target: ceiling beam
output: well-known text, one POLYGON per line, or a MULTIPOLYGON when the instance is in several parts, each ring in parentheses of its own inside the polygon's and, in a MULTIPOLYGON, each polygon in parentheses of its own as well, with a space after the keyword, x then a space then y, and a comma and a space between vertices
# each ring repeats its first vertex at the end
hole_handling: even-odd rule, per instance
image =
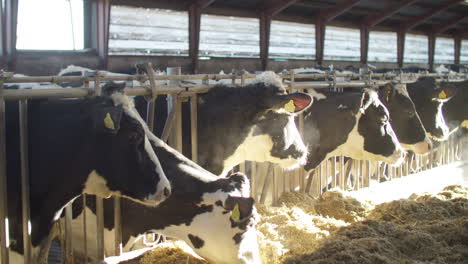
POLYGON ((266 16, 273 16, 279 13, 290 6, 299 1, 297 0, 277 0, 273 1, 267 1, 262 4, 259 8, 266 16))
POLYGON ((215 2, 215 0, 196 0, 196 5, 201 8, 205 8, 209 6, 215 2))
POLYGON ((422 15, 414 18, 401 25, 401 30, 406 32, 406 31, 410 30, 420 24, 427 20, 438 13, 443 11, 454 5, 461 3, 464 0, 450 0, 445 2, 445 3, 441 5, 431 9, 422 15))
POLYGON ((419 0, 405 0, 400 2, 399 2, 387 8, 385 8, 385 11, 374 14, 369 15, 363 19, 363 24, 369 27, 372 27, 376 25, 404 8, 414 3, 419 0))
POLYGON ((317 18, 325 22, 328 22, 332 20, 350 9, 357 4, 363 0, 344 0, 333 7, 322 11, 318 14, 317 18))
POLYGON ((434 33, 432 34, 438 34, 442 33, 451 27, 459 23, 466 18, 467 18, 468 14, 464 13, 447 22, 443 24, 433 28, 432 32, 434 33))

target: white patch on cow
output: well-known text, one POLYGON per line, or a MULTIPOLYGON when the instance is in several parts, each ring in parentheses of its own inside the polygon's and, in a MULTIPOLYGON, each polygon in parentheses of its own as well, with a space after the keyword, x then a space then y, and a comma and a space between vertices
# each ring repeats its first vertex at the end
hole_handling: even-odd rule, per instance
POLYGON ((155 206, 162 202, 167 198, 164 194, 165 189, 171 191, 171 187, 170 183, 165 174, 163 170, 159 160, 156 155, 150 143, 149 138, 154 135, 149 129, 147 125, 138 113, 134 106, 133 100, 127 96, 123 94, 119 93, 115 93, 110 96, 113 100, 115 105, 122 105, 123 108, 126 114, 138 121, 145 131, 145 141, 144 146, 147 153, 151 160, 155 163, 156 167, 156 171, 160 178, 156 188, 156 192, 152 194, 147 197, 147 201, 138 201, 128 197, 133 200, 147 205, 155 206))
POLYGON ((348 109, 349 107, 345 105, 341 104, 340 104, 337 109, 348 109))
MULTIPOLYGON (((113 193, 108 187, 106 179, 102 176, 98 174, 94 169, 88 176, 88 177, 84 185, 83 193, 94 195, 96 195, 103 198, 109 198, 113 193)), ((117 194, 120 195, 120 193, 117 194)))
POLYGON ((441 102, 438 106, 436 113, 435 122, 435 129, 438 129, 442 131, 442 136, 438 136, 434 135, 427 131, 427 135, 432 139, 438 141, 443 141, 447 140, 450 134, 449 129, 444 118, 442 108, 443 104, 441 102))
POLYGON ((401 145, 405 150, 409 150, 412 151, 417 154, 422 155, 428 153, 431 149, 432 142, 431 141, 427 136, 424 140, 414 144, 405 144, 401 143, 401 145))
POLYGON ((307 94, 308 94, 314 98, 314 100, 318 101, 324 99, 328 98, 326 97, 327 96, 321 93, 318 93, 316 90, 311 88, 312 89, 307 89, 307 94))
POLYGON ((402 162, 404 157, 404 152, 401 146, 398 142, 394 133, 393 130, 389 131, 389 134, 393 134, 392 136, 397 145, 395 152, 389 157, 368 152, 364 150, 364 137, 358 133, 358 124, 362 114, 360 111, 356 116, 356 121, 354 127, 348 135, 346 141, 331 152, 327 154, 326 158, 323 160, 326 160, 331 157, 336 156, 343 155, 354 159, 363 160, 378 161, 382 161, 386 162, 390 164, 398 164, 402 162))
POLYGON ((267 86, 270 85, 278 87, 283 87, 282 83, 282 79, 272 71, 266 71, 262 73, 258 75, 257 74, 255 81, 252 82, 255 83, 263 83, 267 86))
POLYGON ((260 162, 271 162, 277 164, 286 169, 292 169, 305 164, 307 157, 307 149, 303 142, 301 137, 294 122, 294 117, 290 116, 287 124, 284 130, 286 141, 286 149, 293 144, 296 144, 299 148, 303 150, 304 155, 299 158, 294 158, 288 155, 288 158, 283 159, 270 155, 274 145, 272 137, 267 134, 254 135, 255 126, 252 128, 248 135, 240 145, 236 149, 233 154, 226 159, 223 164, 223 171, 221 175, 226 175, 229 170, 246 160, 260 162))

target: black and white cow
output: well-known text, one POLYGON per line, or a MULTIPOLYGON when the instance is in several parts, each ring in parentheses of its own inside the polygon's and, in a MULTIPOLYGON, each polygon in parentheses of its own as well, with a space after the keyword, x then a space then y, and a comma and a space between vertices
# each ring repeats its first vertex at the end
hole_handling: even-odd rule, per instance
MULTIPOLYGON (((256 80, 249 84, 241 87, 218 85, 211 89, 207 93, 198 95, 198 164, 209 171, 218 175, 224 175, 235 166, 247 160, 262 162, 268 161, 291 168, 304 164, 307 156, 307 150, 301 138, 294 121, 294 116, 306 109, 312 104, 312 99, 309 95, 302 93, 288 94, 283 86, 280 78, 272 72, 266 72, 259 75, 256 80)), ((167 105, 166 96, 158 96, 156 103, 154 134, 161 135, 167 117, 167 105)), ((95 71, 76 66, 70 66, 58 73, 62 75, 92 75, 95 71)), ((136 96, 135 105, 142 117, 146 119, 147 109, 147 104, 143 96, 136 96)), ((183 127, 190 128, 190 119, 184 119, 183 127)), ((189 131, 184 130, 184 139, 190 140, 189 131)), ((63 84, 76 87, 84 84, 80 83, 71 84, 63 84)), ((188 116, 188 108, 186 106, 184 116, 188 116)), ((184 154, 190 157, 190 151, 184 151, 184 154)), ((190 149, 190 144, 183 144, 186 148, 190 149)), ((111 75, 115 73, 105 73, 111 75)))
POLYGON ((452 131, 460 127, 466 129, 468 128, 468 81, 466 80, 461 82, 441 82, 440 86, 443 90, 438 91, 438 96, 443 97, 452 98, 444 104, 442 109, 445 120, 450 130, 452 131))
POLYGON ((416 82, 407 84, 407 91, 414 103, 417 111, 428 134, 432 140, 443 141, 447 139, 449 135, 449 129, 445 121, 442 110, 443 104, 450 99, 451 92, 444 93, 447 96, 442 96, 443 89, 439 92, 435 90, 440 89, 440 83, 435 80, 435 78, 429 77, 418 78, 416 82))
POLYGON ((384 161, 395 165, 402 161, 405 153, 399 143, 389 122, 389 112, 379 99, 377 93, 372 90, 366 89, 360 92, 346 92, 342 93, 328 92, 316 93, 314 105, 304 113, 304 140, 308 146, 310 155, 304 169, 309 171, 317 167, 322 161, 334 156, 341 155, 361 160, 384 161))
MULTIPOLYGON (((206 171, 196 164, 173 149, 157 138, 153 138, 152 142, 155 152, 162 161, 162 167, 169 177, 173 190, 172 195, 158 207, 152 208, 142 206, 129 200, 123 199, 121 205, 122 238, 125 250, 132 249, 133 244, 138 236, 147 232, 153 232, 182 240, 192 247, 196 253, 213 263, 262 263, 259 256, 255 225, 257 218, 254 202, 250 195, 250 189, 248 180, 243 174, 234 174, 227 177, 219 177, 206 171)), ((113 201, 105 201, 104 205, 105 223, 105 245, 106 255, 111 255, 114 251, 114 225, 112 221, 113 209, 113 201)), ((74 223, 74 241, 83 241, 80 225, 84 217, 80 208, 80 214, 74 223)), ((90 203, 87 207, 87 223, 94 223, 94 204, 90 203)), ((92 258, 93 252, 93 237, 88 236, 88 251, 92 258)), ((78 242, 74 247, 76 253, 82 255, 84 250, 78 242)), ((88 228, 93 228, 94 224, 89 224, 88 228)))
POLYGON ((414 104, 408 94, 407 89, 405 84, 389 83, 379 88, 378 92, 379 98, 387 108, 390 114, 390 122, 400 143, 405 150, 410 150, 417 154, 424 154, 429 152, 432 147, 432 141, 428 138, 427 133, 417 112, 414 104))
MULTIPOLYGON (((157 206, 170 196, 172 188, 150 143, 149 136, 153 136, 135 109, 129 98, 120 93, 116 92, 106 96, 94 98, 59 100, 31 100, 29 104, 28 144, 29 152, 31 233, 33 251, 33 263, 39 263, 44 260, 38 260, 40 246, 46 241, 52 226, 58 219, 64 207, 83 192, 104 197, 115 195, 126 197, 144 205, 157 206)), ((21 222, 20 178, 20 151, 19 147, 18 102, 9 100, 6 104, 7 149, 8 211, 11 238, 10 251, 13 263, 23 263, 22 256, 23 250, 21 222)))

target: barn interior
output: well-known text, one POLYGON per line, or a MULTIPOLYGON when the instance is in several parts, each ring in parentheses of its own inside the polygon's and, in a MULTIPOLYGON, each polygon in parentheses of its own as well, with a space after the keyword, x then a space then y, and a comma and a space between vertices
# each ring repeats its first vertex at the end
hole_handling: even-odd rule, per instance
MULTIPOLYGON (((22 102, 39 98, 75 98, 100 95, 104 81, 125 81, 127 96, 147 95, 149 109, 154 109, 158 97, 168 95, 167 121, 160 124, 148 122, 150 129, 165 128, 159 136, 171 146, 197 162, 197 124, 197 97, 207 92, 219 81, 236 86, 248 85, 262 71, 276 72, 289 93, 312 89, 342 93, 349 87, 383 86, 388 83, 411 84, 421 77, 434 77, 441 81, 460 83, 468 79, 468 0, 194 0, 2 0, 0 4, 0 23, 2 31, 0 46, 0 145, 6 145, 4 102, 20 100, 22 102), (88 75, 60 76, 59 72, 71 64, 89 69, 88 75), (57 90, 49 85, 80 80, 86 87, 57 90), (2 86, 16 83, 27 84, 24 90, 10 91, 2 86), (29 84, 43 82, 50 92, 30 89, 29 84), (184 127, 192 131, 190 135, 182 135, 184 127), (128 74, 116 77, 108 72, 128 74)), ((311 172, 300 168, 287 170, 267 162, 242 162, 229 172, 244 172, 250 179, 251 197, 255 198, 257 215, 256 230, 261 261, 249 260, 244 263, 466 263, 468 259, 468 175, 466 129, 466 121, 448 139, 425 155, 408 154, 400 165, 394 166, 362 160, 351 162, 342 155, 329 157, 311 172)), ((111 242, 107 239, 103 212, 97 218, 94 232, 73 222, 72 207, 68 203, 59 225, 61 237, 53 241, 47 263, 139 263, 143 264, 184 263, 214 263, 192 244, 148 231, 130 249, 122 243, 122 229, 116 228, 111 242), (91 243, 72 237, 72 229, 79 230, 91 243), (106 244, 112 244, 113 253, 105 252, 106 244), (74 251, 78 249, 85 252, 84 256, 74 251)), ((8 250, 8 229, 6 165, 9 155, 0 147, 0 242, 1 264, 17 264, 8 250)), ((122 225, 120 198, 115 198, 113 222, 122 225)), ((304 114, 296 117, 297 128, 304 136, 304 114)), ((23 230, 28 230, 28 219, 23 219, 23 230)), ((225 263, 243 263, 227 258, 225 263)), ((23 263, 36 263, 31 259, 25 259, 23 263)), ((24 252, 33 252, 25 245, 24 252)), ((152 118, 149 110, 147 120, 152 118)))

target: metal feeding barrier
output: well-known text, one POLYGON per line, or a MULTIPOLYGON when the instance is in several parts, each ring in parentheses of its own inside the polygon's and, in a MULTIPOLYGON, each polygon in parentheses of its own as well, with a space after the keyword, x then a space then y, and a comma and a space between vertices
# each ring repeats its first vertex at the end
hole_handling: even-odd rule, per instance
MULTIPOLYGON (((112 76, 96 70, 95 77, 63 76, 16 77, 11 73, 4 72, 0 76, 0 251, 2 264, 9 264, 9 250, 6 162, 6 120, 5 101, 18 100, 20 115, 21 181, 22 215, 25 264, 31 263, 31 226, 29 216, 28 127, 28 100, 42 98, 77 98, 101 96, 101 82, 112 81, 138 81, 142 85, 124 88, 124 93, 130 96, 143 95, 148 99, 147 121, 149 128, 153 130, 155 102, 158 95, 169 95, 168 108, 168 116, 163 133, 162 138, 179 151, 182 151, 182 103, 189 100, 190 106, 192 159, 196 162, 198 158, 197 131, 197 102, 198 94, 205 93, 213 86, 209 81, 230 80, 233 85, 243 85, 257 76, 253 74, 213 74, 181 75, 179 67, 167 69, 167 75, 156 75, 151 64, 147 63, 145 75, 112 76), (26 83, 48 83, 52 84, 83 81, 83 88, 49 88, 41 86, 41 89, 5 89, 5 84, 26 83), (185 84, 180 81, 200 81, 200 84, 185 84), (157 81, 167 81, 163 84, 157 81)), ((419 170, 429 169, 438 164, 444 164, 461 159, 461 142, 450 140, 438 149, 443 153, 435 158, 416 156, 412 159, 407 159, 401 167, 389 167, 382 164, 373 164, 367 161, 346 161, 345 156, 334 157, 324 162, 309 175, 302 169, 285 172, 271 164, 250 162, 243 163, 237 168, 242 172, 250 173, 252 196, 261 203, 271 202, 275 204, 282 192, 301 191, 319 195, 330 188, 338 187, 349 190, 354 190, 368 186, 374 178, 378 183, 383 179, 390 179, 404 176, 419 170)), ((430 73, 416 74, 391 73, 375 74, 346 74, 334 72, 330 73, 297 74, 293 72, 278 75, 285 80, 288 91, 301 91, 308 88, 326 88, 336 91, 343 91, 343 87, 367 87, 384 84, 396 79, 401 82, 411 82, 422 76, 430 76, 455 81, 466 79, 467 74, 434 74, 430 73), (296 81, 305 78, 316 79, 320 78, 325 80, 301 82, 296 81)), ((73 243, 78 243, 71 238, 72 206, 65 207, 64 227, 65 233, 64 249, 66 263, 74 263, 73 243)), ((98 258, 104 258, 104 219, 102 198, 96 198, 97 216, 96 224, 97 228, 96 235, 98 258)), ((123 252, 122 241, 120 198, 116 197, 114 201, 114 217, 115 229, 114 254, 119 255, 123 252)), ((83 244, 86 260, 88 256, 87 238, 91 235, 85 230, 89 220, 84 209, 83 217, 84 225, 83 231, 84 239, 83 244)), ((299 131, 303 134, 304 122, 301 114, 298 118, 299 131)), ((83 194, 82 198, 84 206, 91 197, 83 194)), ((436 157, 432 152, 428 157, 436 157)))

